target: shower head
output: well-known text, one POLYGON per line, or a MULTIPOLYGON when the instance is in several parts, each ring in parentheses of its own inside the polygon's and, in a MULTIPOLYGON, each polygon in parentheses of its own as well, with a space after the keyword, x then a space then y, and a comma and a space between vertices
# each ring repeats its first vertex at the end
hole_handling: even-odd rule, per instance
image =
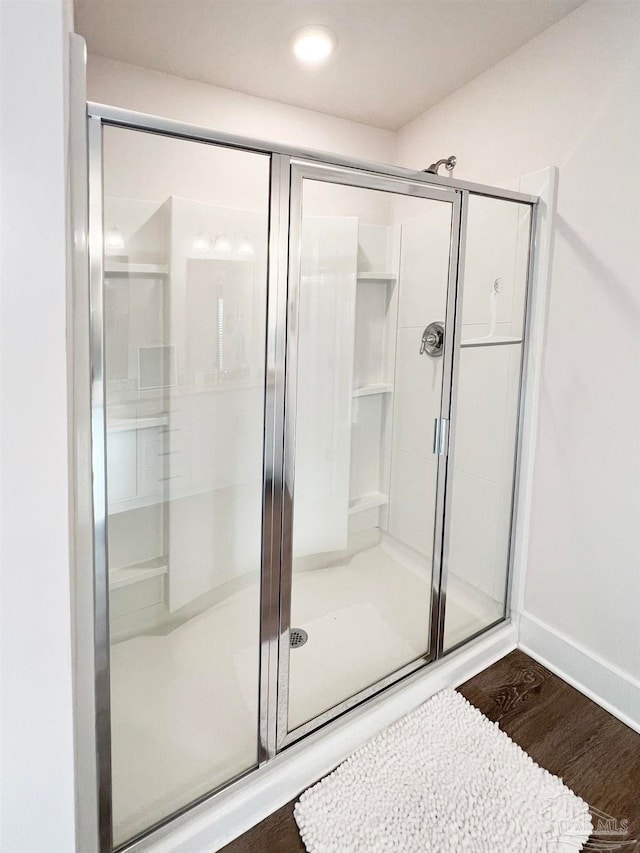
POLYGON ((433 163, 428 167, 422 171, 425 173, 430 173, 437 176, 440 166, 444 165, 447 171, 451 173, 455 167, 458 160, 454 154, 446 158, 441 159, 433 163))

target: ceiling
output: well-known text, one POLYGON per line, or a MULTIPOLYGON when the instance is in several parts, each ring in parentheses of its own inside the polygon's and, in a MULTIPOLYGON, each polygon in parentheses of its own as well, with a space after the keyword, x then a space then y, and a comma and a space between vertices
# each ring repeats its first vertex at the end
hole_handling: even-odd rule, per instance
POLYGON ((187 78, 388 129, 395 130, 509 54, 580 5, 584 0, 75 0, 76 31, 85 36, 89 52, 187 78), (291 35, 307 23, 329 26, 339 37, 334 55, 320 67, 302 67, 290 51, 291 35))

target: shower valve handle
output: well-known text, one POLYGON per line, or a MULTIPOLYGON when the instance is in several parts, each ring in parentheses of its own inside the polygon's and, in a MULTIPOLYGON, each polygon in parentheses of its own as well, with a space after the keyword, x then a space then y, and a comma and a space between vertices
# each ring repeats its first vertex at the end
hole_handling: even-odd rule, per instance
POLYGON ((443 351, 444 337, 444 324, 438 320, 429 324, 425 329, 423 333, 419 353, 420 355, 427 354, 432 357, 440 357, 443 351))

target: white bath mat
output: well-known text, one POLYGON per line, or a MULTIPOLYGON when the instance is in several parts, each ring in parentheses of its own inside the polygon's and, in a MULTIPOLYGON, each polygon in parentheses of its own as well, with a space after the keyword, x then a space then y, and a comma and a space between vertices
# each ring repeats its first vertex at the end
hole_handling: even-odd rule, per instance
POLYGON ((587 804, 562 783, 560 779, 537 765, 522 749, 455 690, 446 689, 357 750, 333 772, 302 795, 293 812, 308 853, 521 853, 569 853, 581 850, 591 831, 591 820, 587 804))

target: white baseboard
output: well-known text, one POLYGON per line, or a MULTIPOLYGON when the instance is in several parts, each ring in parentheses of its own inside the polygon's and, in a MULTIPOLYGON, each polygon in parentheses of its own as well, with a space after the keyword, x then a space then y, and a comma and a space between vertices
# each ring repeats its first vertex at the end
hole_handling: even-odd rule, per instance
POLYGON ((518 646, 526 653, 634 730, 640 733, 640 683, 628 675, 571 639, 547 625, 528 612, 520 614, 518 646))
POLYGON ((363 743, 445 687, 457 687, 516 648, 516 628, 509 622, 493 629, 483 636, 392 688, 283 752, 267 764, 127 849, 129 853, 214 853, 288 802, 336 766, 363 743))

